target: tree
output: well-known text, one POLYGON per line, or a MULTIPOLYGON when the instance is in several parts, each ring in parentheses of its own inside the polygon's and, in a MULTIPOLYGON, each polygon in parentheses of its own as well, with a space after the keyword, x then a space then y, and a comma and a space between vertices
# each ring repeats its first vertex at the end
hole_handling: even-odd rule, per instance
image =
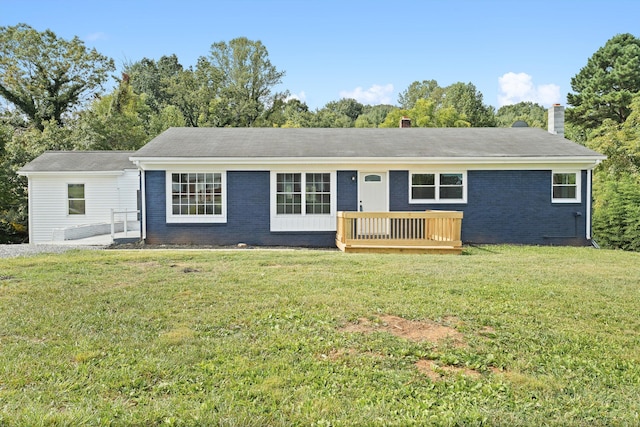
POLYGON ((183 66, 180 64, 176 55, 174 54, 167 56, 162 56, 157 62, 151 59, 145 58, 137 62, 127 65, 123 72, 130 76, 131 87, 136 94, 146 94, 146 101, 149 106, 155 113, 159 113, 164 107, 171 104, 171 95, 167 93, 166 86, 170 80, 180 74, 183 70, 183 66))
POLYGON ((602 125, 593 132, 594 136, 588 141, 588 146, 608 156, 598 168, 594 176, 594 208, 593 225, 594 237, 603 246, 628 250, 640 251, 640 143, 640 94, 637 94, 630 105, 630 112, 624 123, 620 124, 611 119, 606 119, 602 125))
POLYGON ((421 82, 415 81, 403 92, 399 96, 399 102, 402 109, 407 110, 414 109, 420 100, 430 100, 433 111, 431 115, 430 126, 444 127, 439 123, 455 123, 457 119, 466 122, 475 127, 496 126, 494 108, 483 104, 483 94, 471 83, 457 82, 445 88, 440 87, 436 80, 424 80, 421 82), (454 108, 440 112, 441 120, 435 120, 436 112, 448 108, 454 108))
POLYGON ((606 174, 596 174, 594 181, 594 204, 593 227, 594 237, 598 243, 605 247, 625 250, 640 251, 640 175, 625 173, 619 175, 615 180, 606 178, 606 174))
POLYGON ((383 123, 389 113, 394 110, 399 109, 395 106, 382 104, 373 106, 368 105, 364 106, 363 113, 356 119, 355 123, 355 127, 360 128, 375 128, 379 127, 381 123, 383 123))
POLYGON ((4 148, 0 154, 0 243, 23 242, 28 238, 28 209, 27 186, 26 178, 17 174, 17 170, 46 150, 69 150, 74 149, 71 136, 72 130, 67 127, 61 127, 54 121, 43 122, 43 130, 32 127, 18 131, 0 125, 0 139, 4 148))
POLYGON ((363 112, 364 106, 356 100, 351 98, 343 98, 338 101, 333 101, 326 104, 324 108, 337 114, 345 115, 354 122, 363 112))
POLYGON ((506 105, 499 108, 496 114, 496 124, 500 127, 511 127, 517 120, 525 121, 529 127, 534 127, 546 129, 547 125, 547 110, 542 106, 536 103, 530 102, 519 102, 518 104, 506 105))
POLYGON ((151 119, 150 107, 144 102, 145 95, 135 94, 130 85, 128 76, 123 73, 123 77, 116 89, 110 94, 94 101, 89 110, 82 112, 79 119, 73 128, 74 134, 71 138, 77 141, 75 145, 83 149, 98 150, 134 150, 139 148, 154 135, 149 135, 148 130, 151 119))
POLYGON ((94 49, 87 49, 82 41, 77 36, 70 40, 59 39, 50 29, 40 33, 24 23, 11 27, 0 27, 0 95, 23 112, 38 129, 43 130, 45 122, 53 120, 62 125, 65 114, 100 90, 110 71, 115 70, 114 61, 102 55, 94 49))
POLYGON ((640 176, 640 93, 633 98, 633 101, 630 105, 630 112, 624 123, 620 124, 610 119, 605 120, 602 126, 601 126, 593 132, 593 136, 588 142, 589 147, 607 156, 607 159, 603 161, 600 169, 614 180, 620 176, 628 173, 640 176))
POLYGON ((587 129, 594 129, 603 124, 606 118, 622 124, 630 114, 630 104, 634 94, 640 91, 640 40, 630 34, 619 34, 608 41, 589 58, 586 65, 571 80, 571 87, 574 93, 567 94, 567 103, 574 107, 567 110, 567 121, 587 129))
POLYGON ((294 98, 289 98, 289 93, 283 93, 276 97, 274 101, 268 109, 263 114, 260 119, 256 122, 256 126, 269 127, 278 127, 295 128, 310 127, 310 123, 312 114, 306 104, 298 99, 294 98))
POLYGON ((135 93, 145 94, 145 101, 157 118, 167 106, 175 106, 182 115, 182 120, 175 115, 175 110, 170 111, 172 118, 190 127, 225 124, 226 120, 210 119, 210 103, 215 99, 220 81, 216 70, 211 69, 209 63, 201 58, 195 69, 190 67, 185 69, 178 61, 176 54, 167 56, 163 56, 157 61, 145 58, 126 67, 125 72, 131 76, 131 86, 135 93))
POLYGON ((256 120, 265 109, 267 104, 272 102, 271 94, 274 87, 280 83, 285 71, 279 71, 271 64, 266 47, 259 41, 252 41, 244 37, 231 40, 228 44, 225 42, 213 43, 210 54, 207 58, 201 58, 202 62, 206 61, 213 69, 218 71, 217 75, 221 78, 220 96, 229 109, 231 126, 252 126, 256 120))
POLYGON ((337 101, 332 101, 328 103, 323 107, 316 111, 312 126, 315 127, 342 127, 340 128, 354 127, 356 119, 361 115, 364 108, 363 105, 354 99, 348 98, 344 98, 337 101))
POLYGON ((215 96, 215 88, 209 87, 203 72, 199 73, 191 69, 187 69, 178 72, 174 75, 163 80, 166 94, 170 104, 175 106, 181 112, 187 126, 193 127, 197 127, 206 122, 209 115, 210 104, 215 96))
POLYGON ((418 99, 412 109, 397 109, 389 112, 384 121, 379 127, 384 128, 390 128, 399 127, 400 121, 403 117, 408 117, 411 119, 412 127, 469 127, 470 125, 465 116, 452 107, 438 108, 433 100, 427 99, 418 99))
POLYGON ((483 102, 483 94, 471 83, 467 83, 457 82, 445 88, 442 107, 452 107, 460 114, 465 116, 465 120, 469 122, 472 127, 492 127, 496 125, 495 114, 493 107, 486 106, 483 102))
POLYGON ((399 94, 398 101, 400 105, 401 109, 410 109, 414 107, 418 99, 431 99, 435 104, 438 107, 442 99, 445 90, 439 86, 436 80, 423 80, 422 82, 414 81, 406 90, 399 94))
POLYGON ((319 110, 313 115, 310 123, 310 127, 325 128, 348 128, 353 127, 354 123, 349 116, 330 109, 324 108, 319 110))

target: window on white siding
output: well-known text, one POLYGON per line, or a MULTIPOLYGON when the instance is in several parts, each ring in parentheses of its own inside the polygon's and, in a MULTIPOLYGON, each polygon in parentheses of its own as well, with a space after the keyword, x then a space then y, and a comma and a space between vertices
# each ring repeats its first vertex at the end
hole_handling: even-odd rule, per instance
POLYGON ((84 184, 68 184, 68 215, 84 215, 86 207, 85 190, 84 184))
POLYGON ((277 191, 276 196, 277 214, 301 214, 302 210, 302 196, 301 173, 279 173, 277 176, 277 191))
POLYGON ((307 173, 306 176, 305 196, 306 204, 306 214, 330 214, 331 199, 330 184, 330 173, 307 173))
POLYGON ((167 173, 168 186, 167 191, 168 198, 167 207, 167 222, 225 222, 226 216, 224 174, 219 172, 181 172, 179 173, 167 173))
POLYGON ((576 172, 552 172, 552 201, 555 203, 580 203, 580 174, 576 172))
POLYGON ((466 203, 466 172, 438 173, 410 173, 410 203, 466 203))
POLYGON ((277 214, 304 214, 308 215, 317 214, 330 214, 331 210, 331 181, 329 173, 277 173, 276 182, 276 208, 277 214))
POLYGON ((271 172, 271 214, 270 227, 271 231, 335 231, 336 191, 335 172, 275 172, 271 172))

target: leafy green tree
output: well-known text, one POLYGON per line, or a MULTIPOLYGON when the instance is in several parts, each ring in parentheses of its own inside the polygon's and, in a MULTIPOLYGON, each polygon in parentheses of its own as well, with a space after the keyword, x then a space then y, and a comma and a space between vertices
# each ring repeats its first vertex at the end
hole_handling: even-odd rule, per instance
POLYGON ((464 114, 462 114, 452 106, 439 108, 435 113, 434 127, 470 127, 471 123, 469 122, 464 114))
POLYGON ((594 200, 593 231, 594 237, 598 243, 604 247, 635 251, 640 251, 640 174, 620 173, 615 179, 611 179, 604 173, 598 173, 594 180, 594 200))
POLYGON ((351 98, 343 98, 339 100, 327 103, 324 108, 337 114, 345 115, 354 122, 362 113, 364 109, 364 106, 356 100, 351 98))
POLYGON ((399 94, 398 100, 401 109, 410 109, 414 107, 418 99, 431 99, 435 104, 437 108, 440 104, 444 95, 444 89, 439 86, 436 80, 424 80, 420 82, 416 81, 412 82, 406 90, 399 94))
POLYGON ((186 126, 186 122, 180 110, 174 105, 165 106, 158 114, 151 115, 149 126, 149 137, 152 138, 171 127, 182 127, 186 126))
POLYGON ((399 127, 400 121, 403 117, 408 117, 411 119, 412 127, 469 127, 469 123, 464 115, 460 113, 452 107, 438 108, 435 102, 429 99, 418 99, 412 109, 398 109, 389 112, 384 121, 379 127, 384 128, 390 128, 399 127))
POLYGON ((0 243, 18 242, 24 240, 25 234, 26 222, 20 220, 25 217, 24 212, 20 212, 21 204, 19 201, 21 197, 25 195, 23 190, 24 182, 16 185, 17 177, 14 166, 11 161, 11 157, 9 153, 9 148, 14 132, 14 128, 5 124, 0 122, 0 243))
POLYGON ((445 88, 442 107, 451 107, 474 127, 492 127, 496 125, 495 114, 493 107, 486 106, 483 102, 483 94, 471 83, 467 83, 457 82, 445 88))
POLYGON ((409 117, 412 121, 412 126, 415 126, 416 123, 415 116, 411 117, 412 111, 405 109, 396 109, 389 112, 386 116, 384 122, 380 123, 378 127, 383 128, 395 128, 399 127, 401 119, 404 117, 409 117))
POLYGON ((280 83, 285 73, 276 69, 269 61, 267 48, 259 41, 252 41, 244 37, 232 39, 229 43, 224 42, 214 43, 211 47, 210 55, 202 60, 207 61, 211 68, 218 72, 214 73, 221 78, 220 96, 227 106, 230 117, 228 125, 235 126, 252 126, 268 105, 274 101, 271 97, 273 88, 280 83))
POLYGON ((306 103, 294 98, 288 98, 288 93, 279 94, 279 95, 256 123, 256 126, 269 127, 282 127, 293 128, 310 127, 310 124, 312 116, 306 103))
POLYGON ((215 88, 208 85, 208 80, 202 70, 196 70, 189 69, 180 71, 171 77, 164 80, 165 90, 170 103, 166 105, 174 105, 181 113, 187 126, 196 127, 203 125, 212 125, 208 123, 210 114, 210 104, 215 97, 215 88))
POLYGON ((594 174, 594 205, 593 230, 596 241, 606 247, 640 251, 640 143, 640 94, 637 94, 630 105, 630 112, 623 124, 607 118, 602 125, 592 133, 592 137, 588 142, 588 146, 608 156, 599 167, 594 174))
POLYGON ((597 50, 584 67, 571 80, 571 87, 574 92, 567 95, 567 101, 573 108, 567 109, 567 122, 581 126, 588 130, 594 129, 603 124, 606 118, 622 124, 630 114, 630 106, 634 94, 640 91, 640 40, 630 34, 619 34, 608 40, 604 46, 597 50))
POLYGON ((354 127, 355 121, 362 113, 364 106, 354 99, 344 98, 337 101, 332 101, 327 104, 316 112, 312 125, 314 127, 342 127, 340 128, 354 127))
POLYGON ((59 124, 63 123, 65 114, 99 91, 109 72, 115 70, 114 61, 98 53, 95 49, 87 49, 84 44, 78 37, 68 40, 59 38, 50 30, 39 32, 24 23, 9 27, 0 27, 0 95, 23 112, 38 129, 43 130, 47 121, 54 120, 59 124))
POLYGON ((136 94, 146 94, 145 100, 154 113, 159 113, 166 106, 172 104, 171 94, 167 92, 167 83, 180 74, 183 70, 183 66, 180 64, 176 55, 172 54, 167 56, 162 56, 157 62, 151 59, 146 58, 126 66, 123 72, 130 76, 130 81, 131 87, 136 94))
POLYGON ((440 87, 436 80, 425 80, 421 82, 415 81, 404 91, 398 96, 401 109, 408 110, 415 109, 419 100, 427 100, 431 102, 430 120, 424 117, 420 119, 420 123, 428 123, 432 126, 442 127, 447 126, 453 126, 456 122, 462 126, 466 122, 475 127, 484 127, 496 125, 494 108, 484 104, 482 93, 471 83, 458 82, 444 88, 440 87), (441 119, 435 119, 438 114, 441 119), (438 113, 441 109, 445 110, 438 113))
POLYGON ((28 208, 27 183, 25 177, 17 175, 17 170, 46 150, 70 150, 75 148, 72 142, 71 133, 71 128, 59 126, 56 121, 48 121, 43 123, 43 130, 31 127, 17 131, 5 125, 0 127, 0 136, 3 148, 0 157, 0 242, 4 243, 13 242, 24 242, 28 237, 28 208))
POLYGON ((386 105, 383 104, 379 105, 371 106, 366 104, 363 109, 363 113, 357 118, 354 124, 356 128, 377 128, 382 123, 383 123, 389 113, 394 110, 398 109, 397 107, 390 105, 386 105))
POLYGON ((640 175, 640 93, 633 98, 633 102, 630 105, 630 112, 624 123, 620 124, 610 119, 605 120, 602 126, 593 132, 593 136, 587 143, 589 147, 607 156, 607 158, 601 166, 602 171, 614 179, 626 173, 640 175))
POLYGON ((118 87, 110 94, 94 101, 89 110, 83 112, 74 127, 71 139, 77 141, 75 145, 83 149, 96 150, 131 150, 138 149, 154 135, 149 135, 148 131, 151 114, 150 108, 144 100, 144 96, 135 94, 129 83, 129 77, 125 74, 118 87))
POLYGON ((310 127, 325 128, 348 128, 353 127, 354 123, 350 117, 345 114, 324 108, 323 109, 317 110, 311 119, 310 124, 309 122, 310 127))
POLYGON ((506 105, 499 108, 496 114, 496 124, 500 127, 511 127, 517 120, 525 121, 529 127, 535 127, 545 129, 547 128, 547 110, 542 106, 536 103, 530 102, 519 102, 518 104, 506 105))
POLYGON ((210 118, 211 102, 217 97, 217 89, 221 80, 217 75, 217 71, 212 69, 206 60, 200 59, 195 69, 190 67, 185 69, 179 62, 176 55, 161 56, 157 62, 147 58, 127 66, 124 71, 130 76, 131 86, 135 93, 145 95, 144 100, 157 118, 166 107, 173 106, 179 110, 182 116, 182 120, 175 116, 175 110, 169 110, 176 120, 189 127, 208 126, 224 125, 226 119, 210 118))

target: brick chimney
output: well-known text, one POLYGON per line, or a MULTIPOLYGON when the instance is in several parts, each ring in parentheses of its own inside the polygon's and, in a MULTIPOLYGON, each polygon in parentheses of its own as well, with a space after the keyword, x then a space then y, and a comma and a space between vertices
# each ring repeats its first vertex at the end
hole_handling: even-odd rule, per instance
POLYGON ((548 111, 548 129, 549 133, 555 134, 564 137, 564 107, 559 104, 554 104, 548 111))
POLYGON ((411 120, 409 117, 405 116, 404 116, 400 119, 400 123, 399 127, 402 128, 411 128, 411 120))

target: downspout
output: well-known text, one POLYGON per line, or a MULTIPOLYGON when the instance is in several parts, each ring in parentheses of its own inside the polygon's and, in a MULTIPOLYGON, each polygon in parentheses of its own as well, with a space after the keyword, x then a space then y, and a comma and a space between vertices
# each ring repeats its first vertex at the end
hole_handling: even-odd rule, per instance
POLYGON ((587 169, 587 195, 586 218, 586 240, 593 242, 591 233, 592 211, 592 169, 587 169))
POLYGON ((141 240, 144 242, 146 239, 146 185, 145 170, 139 166, 139 162, 136 163, 140 171, 140 186, 141 202, 140 200, 141 206, 140 205, 141 212, 141 240))

